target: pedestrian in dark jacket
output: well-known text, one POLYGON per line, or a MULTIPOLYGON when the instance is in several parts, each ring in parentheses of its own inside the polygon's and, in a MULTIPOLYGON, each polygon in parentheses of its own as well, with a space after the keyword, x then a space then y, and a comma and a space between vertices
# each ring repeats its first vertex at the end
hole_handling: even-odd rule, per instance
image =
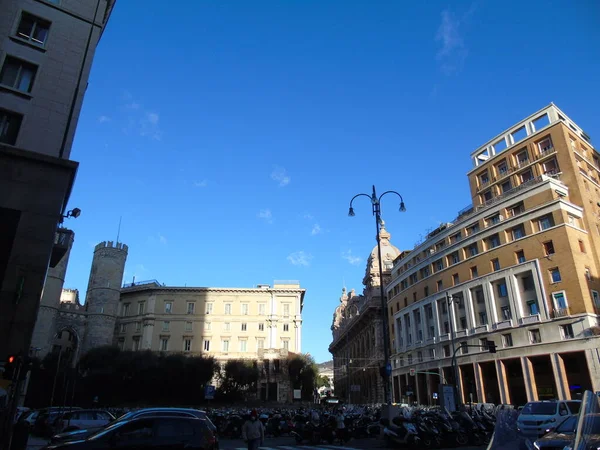
POLYGON ((242 428, 242 436, 244 440, 248 445, 248 450, 258 450, 258 448, 264 444, 264 428, 262 422, 257 419, 258 415, 256 410, 253 410, 251 414, 250 419, 245 422, 242 428))

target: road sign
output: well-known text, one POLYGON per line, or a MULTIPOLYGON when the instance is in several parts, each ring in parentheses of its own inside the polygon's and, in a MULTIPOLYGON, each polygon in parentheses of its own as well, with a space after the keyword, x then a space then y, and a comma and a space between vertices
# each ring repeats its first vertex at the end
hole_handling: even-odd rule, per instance
POLYGON ((415 376, 416 374, 416 369, 414 368, 410 368, 409 371, 410 376, 415 376))
POLYGON ((438 399, 438 394, 439 393, 435 392, 433 394, 433 399, 438 399))
POLYGON ((216 389, 215 386, 211 385, 207 385, 205 388, 205 398, 206 400, 210 400, 214 399, 216 389))
POLYGON ((391 363, 387 363, 386 368, 385 367, 387 376, 390 376, 392 372, 392 367, 391 363))

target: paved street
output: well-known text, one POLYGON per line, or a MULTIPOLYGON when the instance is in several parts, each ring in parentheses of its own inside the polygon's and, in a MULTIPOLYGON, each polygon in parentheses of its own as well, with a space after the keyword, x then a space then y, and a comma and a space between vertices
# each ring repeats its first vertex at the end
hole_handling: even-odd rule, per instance
MULTIPOLYGON (((353 439, 344 446, 336 445, 321 445, 317 446, 303 445, 296 444, 295 440, 289 437, 282 437, 278 438, 269 438, 265 440, 265 445, 260 449, 265 450, 292 450, 296 449, 311 450, 344 450, 385 448, 382 441, 377 439, 353 439)), ((247 450, 247 445, 241 440, 220 439, 220 450, 247 450)), ((47 442, 47 440, 34 437, 30 437, 27 450, 40 450, 47 442)), ((486 447, 475 447, 469 446, 459 450, 481 450, 486 447)))

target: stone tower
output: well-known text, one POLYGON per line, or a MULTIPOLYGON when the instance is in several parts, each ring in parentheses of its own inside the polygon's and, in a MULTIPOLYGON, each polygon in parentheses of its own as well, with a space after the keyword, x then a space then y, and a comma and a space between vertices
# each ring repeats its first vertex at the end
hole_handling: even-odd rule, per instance
POLYGON ((52 350, 52 345, 56 331, 56 322, 60 307, 60 300, 67 270, 70 253, 74 240, 74 234, 70 232, 67 244, 67 251, 55 267, 49 268, 43 289, 39 308, 31 342, 32 354, 42 358, 52 350))
POLYGON ((87 313, 87 320, 81 355, 93 348, 105 345, 112 345, 118 312, 119 300, 128 248, 125 244, 117 242, 114 246, 112 240, 96 245, 93 258, 86 296, 85 304, 87 313))

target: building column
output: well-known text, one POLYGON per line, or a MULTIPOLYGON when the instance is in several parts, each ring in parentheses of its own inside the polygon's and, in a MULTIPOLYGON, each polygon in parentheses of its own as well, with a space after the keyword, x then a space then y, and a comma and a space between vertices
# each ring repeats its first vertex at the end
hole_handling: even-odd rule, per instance
POLYGON ((155 321, 153 320, 142 321, 142 337, 139 350, 145 350, 152 349, 152 340, 154 329, 154 325, 155 321))
POLYGON ((486 307, 488 315, 488 324, 493 324, 498 322, 498 315, 496 305, 494 289, 491 282, 484 282, 482 285, 486 307))
POLYGON ((600 391, 600 348, 594 348, 585 350, 585 355, 588 368, 592 385, 593 391, 596 392, 600 391))
POLYGON ((466 398, 466 396, 464 386, 461 366, 456 361, 458 372, 458 387, 459 391, 458 393, 461 398, 459 399, 461 404, 468 403, 468 398, 466 398))
POLYGON ((476 387, 477 396, 480 403, 484 403, 486 402, 484 385, 481 371, 479 363, 474 362, 473 365, 474 374, 476 387))
POLYGON ((441 335, 440 326, 440 320, 438 308, 438 301, 433 301, 432 304, 433 321, 434 329, 434 333, 435 337, 439 337, 441 335))
POLYGON ((537 387, 534 373, 532 363, 528 357, 521 357, 521 362, 522 368, 526 391, 528 401, 538 401, 537 387))
POLYGON ((560 354, 556 353, 549 354, 551 362, 555 381, 557 387, 558 395, 559 400, 571 400, 571 398, 568 380, 566 374, 566 370, 563 359, 560 354))
POLYGON ((498 384, 500 396, 500 400, 502 404, 510 404, 511 402, 507 384, 507 378, 505 366, 501 360, 496 360, 495 362, 497 374, 498 384))

